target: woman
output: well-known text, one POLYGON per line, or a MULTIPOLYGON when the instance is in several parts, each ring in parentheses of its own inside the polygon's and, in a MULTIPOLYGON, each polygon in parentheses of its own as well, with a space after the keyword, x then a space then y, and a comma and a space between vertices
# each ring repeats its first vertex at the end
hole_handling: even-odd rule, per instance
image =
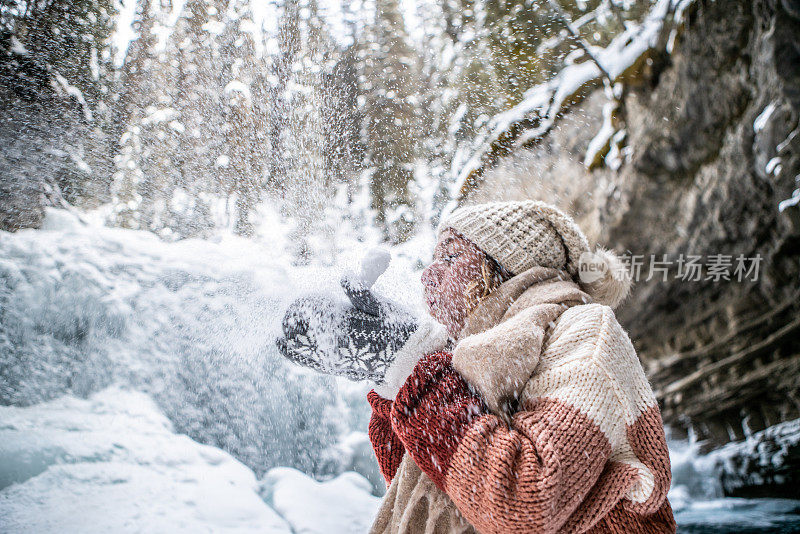
POLYGON ((606 250, 591 256, 585 236, 566 214, 544 202, 527 201, 484 204, 456 210, 442 222, 432 264, 422 274, 430 314, 445 328, 407 318, 392 321, 368 290, 344 284, 357 310, 373 318, 374 327, 360 328, 349 318, 345 338, 356 339, 365 332, 381 332, 385 339, 369 346, 367 361, 381 362, 368 377, 378 384, 367 396, 373 410, 368 433, 389 488, 371 531, 377 533, 481 532, 486 533, 558 532, 675 533, 674 519, 666 496, 670 481, 669 458, 657 403, 629 339, 612 312, 627 295, 631 281, 615 256, 606 250), (578 263, 589 258, 603 262, 599 279, 581 279, 578 263))

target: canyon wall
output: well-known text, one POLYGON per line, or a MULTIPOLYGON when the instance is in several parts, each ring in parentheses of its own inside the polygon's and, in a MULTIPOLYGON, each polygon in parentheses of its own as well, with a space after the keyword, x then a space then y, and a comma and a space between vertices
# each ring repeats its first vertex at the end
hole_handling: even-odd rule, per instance
POLYGON ((627 73, 611 123, 617 133, 599 153, 592 152, 614 95, 595 84, 575 93, 546 135, 512 149, 461 191, 466 203, 535 197, 555 203, 574 215, 592 241, 632 258, 641 255, 643 263, 631 296, 616 312, 640 353, 658 396, 665 422, 678 431, 691 429, 711 447, 742 439, 761 429, 800 417, 800 182, 800 2, 788 0, 696 0, 687 9, 664 49, 649 49, 635 71, 627 73), (730 280, 720 279, 704 268, 699 280, 680 279, 677 262, 680 254, 702 256, 702 263, 719 260, 732 262, 730 280), (648 281, 651 256, 662 260, 672 261, 666 276, 658 272, 648 281), (732 275, 739 254, 749 269, 758 268, 740 281, 732 275))

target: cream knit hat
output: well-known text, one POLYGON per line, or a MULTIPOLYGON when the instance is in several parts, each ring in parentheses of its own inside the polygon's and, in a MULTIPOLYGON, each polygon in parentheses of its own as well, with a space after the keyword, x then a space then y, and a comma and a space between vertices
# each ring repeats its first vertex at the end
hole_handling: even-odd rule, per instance
POLYGON ((587 238, 571 217, 551 204, 540 201, 526 200, 522 201, 486 203, 459 208, 444 217, 439 226, 439 233, 450 227, 464 236, 514 274, 519 274, 535 266, 542 266, 565 270, 594 300, 614 308, 622 302, 628 294, 631 286, 630 276, 621 261, 613 252, 600 248, 591 253, 587 238))

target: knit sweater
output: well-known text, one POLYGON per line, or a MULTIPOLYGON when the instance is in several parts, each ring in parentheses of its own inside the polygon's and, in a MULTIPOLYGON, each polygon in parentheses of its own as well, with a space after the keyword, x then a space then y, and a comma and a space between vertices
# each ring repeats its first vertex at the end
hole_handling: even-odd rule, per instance
POLYGON ((472 312, 452 353, 441 350, 422 355, 392 401, 372 392, 367 396, 374 410, 368 431, 383 473, 390 485, 372 528, 372 533, 480 532, 484 534, 533 532, 674 533, 676 527, 666 495, 670 482, 670 464, 658 406, 631 342, 608 306, 592 302, 572 280, 556 269, 536 267, 509 280, 472 312))

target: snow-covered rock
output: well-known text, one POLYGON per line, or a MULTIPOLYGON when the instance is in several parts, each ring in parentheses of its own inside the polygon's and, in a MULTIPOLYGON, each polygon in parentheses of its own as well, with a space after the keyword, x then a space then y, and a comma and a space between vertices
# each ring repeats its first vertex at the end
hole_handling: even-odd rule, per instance
MULTIPOLYGON (((513 107, 491 118, 485 130, 475 139, 471 157, 461 169, 450 190, 451 198, 463 199, 474 188, 487 168, 492 167, 504 153, 541 138, 551 130, 563 114, 564 108, 574 102, 581 91, 600 84, 607 74, 613 84, 623 80, 625 74, 657 46, 669 14, 674 13, 676 22, 693 0, 658 0, 641 23, 629 27, 604 48, 595 48, 592 53, 603 70, 593 61, 570 64, 564 67, 552 78, 527 90, 522 101, 513 107)), ((599 144, 605 145, 615 132, 603 125, 596 140, 591 143, 584 160, 590 162, 596 158, 599 144)))
POLYGON ((375 454, 373 450, 372 445, 366 432, 354 431, 343 439, 339 445, 344 460, 343 465, 345 471, 353 471, 365 477, 372 485, 372 493, 375 495, 383 495, 386 490, 386 482, 375 459, 375 454))
POLYGON ((373 485, 354 471, 321 483, 292 468, 273 468, 259 484, 253 472, 226 452, 175 433, 172 425, 147 395, 113 386, 84 399, 68 396, 29 407, 0 407, 0 529, 4 534, 36 532, 96 533, 119 532, 230 532, 274 534, 365 533, 375 515, 380 499, 370 494, 373 485))
MULTIPOLYGON (((726 498, 725 471, 732 460, 735 466, 738 454, 758 456, 756 449, 762 449, 757 444, 769 443, 767 437, 784 436, 785 448, 768 448, 769 458, 761 457, 762 461, 782 461, 796 440, 791 437, 797 433, 797 420, 774 427, 768 432, 757 433, 744 443, 733 443, 723 448, 706 454, 702 454, 702 444, 694 439, 689 441, 668 440, 672 473, 672 483, 668 496, 681 532, 700 534, 734 534, 764 532, 797 532, 800 527, 800 501, 789 499, 757 498, 726 498)), ((791 488, 785 495, 792 497, 791 488)))
POLYGON ((290 533, 290 526, 259 497, 256 477, 251 470, 221 450, 200 444, 183 435, 174 434, 170 423, 145 394, 111 387, 84 400, 68 396, 30 407, 0 407, 0 514, 4 532, 193 532, 239 532, 290 533))
POLYGON ((795 498, 800 477, 800 418, 777 424, 750 435, 743 441, 729 443, 712 454, 715 469, 719 475, 725 495, 752 497, 750 496, 773 495, 795 498))
POLYGON ((295 534, 363 533, 368 531, 380 503, 380 499, 370 495, 371 483, 361 475, 353 472, 346 472, 332 480, 324 482, 317 482, 299 471, 289 468, 274 468, 267 473, 262 483, 262 496, 290 523, 295 534))

